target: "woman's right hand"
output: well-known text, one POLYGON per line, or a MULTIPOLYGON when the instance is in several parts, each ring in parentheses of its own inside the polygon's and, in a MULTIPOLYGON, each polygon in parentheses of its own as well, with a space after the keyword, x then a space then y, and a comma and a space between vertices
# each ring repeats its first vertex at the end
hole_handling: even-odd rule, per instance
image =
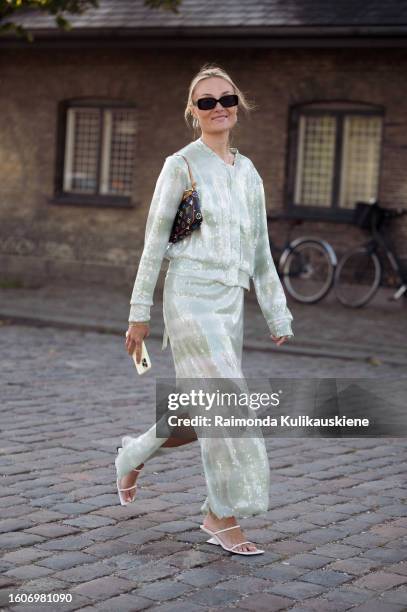
POLYGON ((129 355, 133 355, 134 351, 136 351, 136 358, 137 364, 141 362, 142 343, 144 339, 150 335, 150 329, 148 321, 145 323, 141 322, 139 323, 134 323, 130 325, 126 334, 126 348, 129 355))

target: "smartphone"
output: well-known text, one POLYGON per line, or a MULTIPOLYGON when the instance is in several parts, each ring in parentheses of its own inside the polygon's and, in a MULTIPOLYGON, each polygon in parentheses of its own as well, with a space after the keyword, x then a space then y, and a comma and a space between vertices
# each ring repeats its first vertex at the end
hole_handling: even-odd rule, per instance
POLYGON ((151 361, 148 354, 146 346, 144 341, 143 340, 142 345, 141 359, 140 363, 137 363, 136 358, 136 351, 134 351, 132 355, 135 366, 139 375, 143 374, 148 371, 151 367, 151 361))

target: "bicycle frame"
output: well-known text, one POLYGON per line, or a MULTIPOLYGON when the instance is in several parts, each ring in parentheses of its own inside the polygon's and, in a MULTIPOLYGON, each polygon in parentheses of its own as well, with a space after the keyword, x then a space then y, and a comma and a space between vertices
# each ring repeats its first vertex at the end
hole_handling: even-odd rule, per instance
POLYGON ((378 249, 379 245, 382 248, 389 262, 392 269, 397 275, 401 283, 397 290, 393 296, 393 299, 397 299, 407 291, 406 280, 407 282, 407 274, 404 272, 399 259, 389 245, 386 238, 379 230, 372 226, 372 232, 373 238, 363 245, 369 253, 375 252, 380 262, 381 258, 378 249))

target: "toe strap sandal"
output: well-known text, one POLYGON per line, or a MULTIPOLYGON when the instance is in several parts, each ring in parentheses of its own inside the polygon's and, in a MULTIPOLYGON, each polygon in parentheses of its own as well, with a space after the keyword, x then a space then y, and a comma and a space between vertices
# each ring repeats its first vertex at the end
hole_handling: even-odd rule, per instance
POLYGON ((248 541, 241 542, 234 545, 228 548, 217 535, 221 533, 232 529, 239 528, 241 525, 237 525, 216 531, 212 531, 203 525, 200 525, 200 528, 206 533, 212 536, 207 542, 212 544, 219 545, 225 550, 232 553, 237 554, 248 556, 251 555, 263 554, 266 551, 258 549, 254 551, 242 551, 234 550, 238 547, 244 544, 252 544, 257 545, 252 542, 248 541))
MULTIPOLYGON (((131 502, 133 502, 135 498, 135 493, 133 496, 131 500, 130 501, 126 501, 123 496, 122 492, 131 490, 135 490, 137 487, 137 483, 132 486, 127 488, 120 488, 119 485, 120 480, 118 477, 116 481, 117 490, 119 497, 121 505, 127 505, 131 502)), ((119 454, 122 449, 122 447, 117 447, 117 451, 119 454)), ((141 469, 134 469, 131 471, 136 472, 141 472, 141 469)))

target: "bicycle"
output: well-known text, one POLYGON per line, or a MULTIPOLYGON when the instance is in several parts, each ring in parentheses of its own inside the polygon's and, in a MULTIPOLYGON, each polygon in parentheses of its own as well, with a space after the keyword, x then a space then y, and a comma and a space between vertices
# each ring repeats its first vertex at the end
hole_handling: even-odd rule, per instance
POLYGON ((403 270, 400 261, 392 248, 385 239, 381 229, 385 223, 392 219, 400 217, 407 213, 407 209, 402 208, 390 209, 381 207, 376 200, 371 203, 357 202, 354 211, 353 223, 362 228, 370 231, 371 236, 370 240, 346 253, 341 257, 335 272, 334 289, 337 299, 345 306, 356 308, 366 305, 373 297, 379 288, 383 275, 383 264, 377 250, 382 247, 393 270, 397 274, 400 284, 390 300, 397 300, 407 291, 407 270, 403 270))
MULTIPOLYGON (((303 223, 303 219, 292 219, 290 224, 285 243, 282 248, 277 247, 269 236, 270 247, 273 254, 279 257, 277 270, 286 290, 296 301, 308 304, 315 303, 323 299, 332 288, 337 261, 335 251, 327 241, 311 236, 305 236, 290 240, 290 235, 293 228, 303 223)), ((270 221, 282 219, 287 220, 283 215, 267 215, 267 220, 270 221)))

